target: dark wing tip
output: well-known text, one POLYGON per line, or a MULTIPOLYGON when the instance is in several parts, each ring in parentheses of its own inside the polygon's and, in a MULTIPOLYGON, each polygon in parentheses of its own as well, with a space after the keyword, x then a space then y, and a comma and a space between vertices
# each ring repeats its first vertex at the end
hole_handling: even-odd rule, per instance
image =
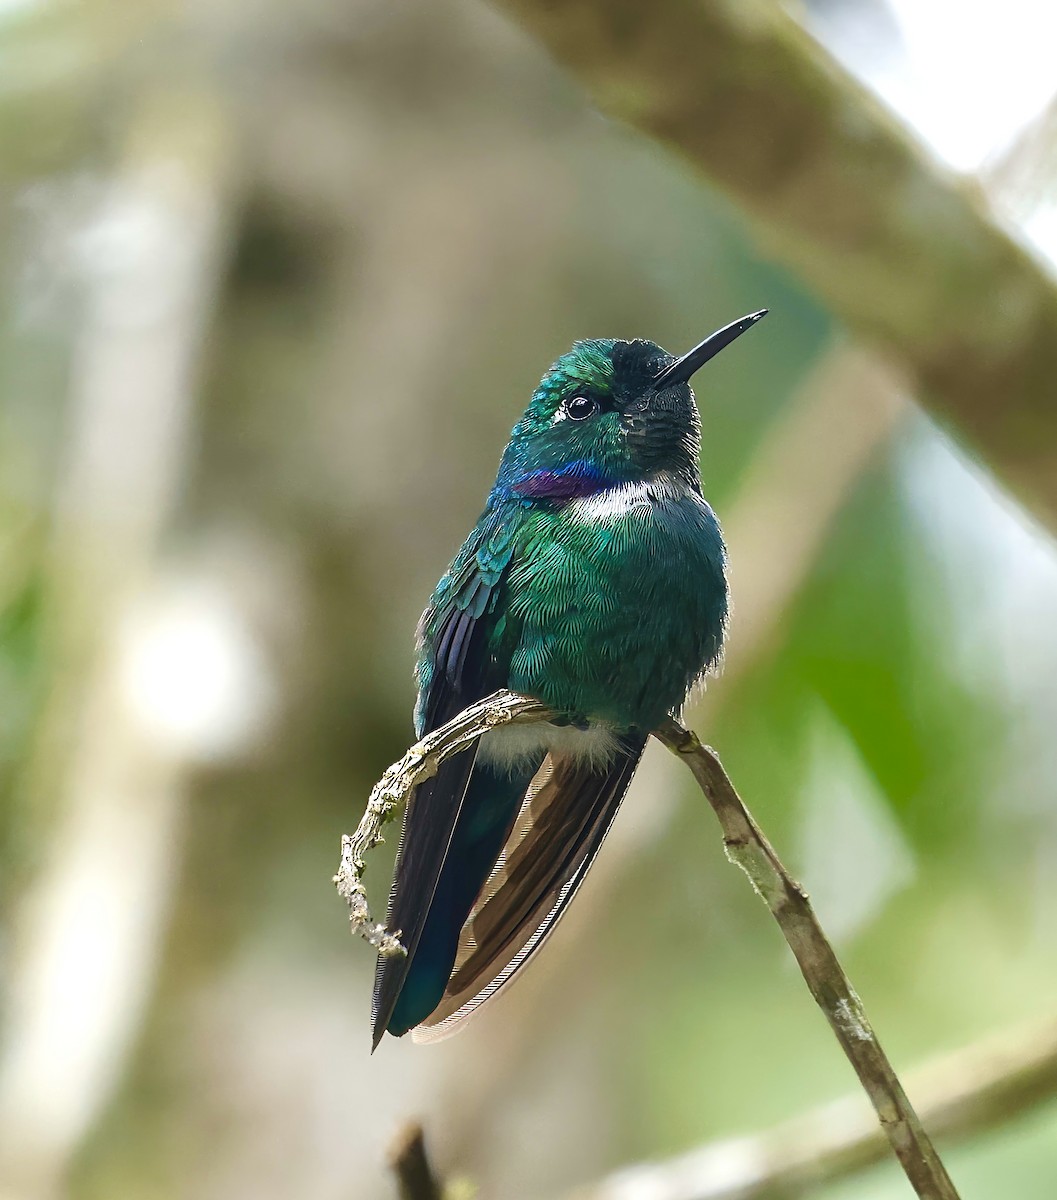
POLYGON ((371 1015, 371 1032, 372 1036, 371 1049, 372 1056, 377 1049, 386 1031, 387 1021, 382 1015, 378 992, 380 983, 379 976, 381 968, 380 959, 376 967, 375 990, 372 998, 371 1015))

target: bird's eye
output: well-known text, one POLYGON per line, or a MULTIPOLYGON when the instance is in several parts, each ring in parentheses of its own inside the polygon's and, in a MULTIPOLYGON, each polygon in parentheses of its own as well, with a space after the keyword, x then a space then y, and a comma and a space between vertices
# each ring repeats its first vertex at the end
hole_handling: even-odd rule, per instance
POLYGON ((598 401, 590 396, 577 394, 565 401, 564 406, 567 415, 571 420, 581 421, 590 417, 598 411, 598 401))

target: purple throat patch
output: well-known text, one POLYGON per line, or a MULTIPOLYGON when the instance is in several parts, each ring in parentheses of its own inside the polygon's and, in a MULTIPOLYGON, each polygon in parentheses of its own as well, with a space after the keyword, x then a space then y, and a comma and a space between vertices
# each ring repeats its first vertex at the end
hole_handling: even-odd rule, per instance
POLYGON ((526 499, 570 500, 596 494, 611 486, 613 481, 607 479, 590 467, 578 464, 558 471, 544 470, 534 471, 517 480, 512 487, 513 493, 526 499))

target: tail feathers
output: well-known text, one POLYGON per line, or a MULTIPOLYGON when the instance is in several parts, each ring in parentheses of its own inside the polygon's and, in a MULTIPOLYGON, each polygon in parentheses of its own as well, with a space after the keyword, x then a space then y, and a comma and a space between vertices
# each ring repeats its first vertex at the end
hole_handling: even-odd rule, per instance
POLYGON ((475 748, 454 756, 441 765, 436 775, 419 786, 405 811, 386 919, 387 928, 398 935, 407 951, 407 956, 378 956, 372 1005, 373 1046, 377 1047, 387 1027, 418 945, 454 834, 476 756, 475 748))
POLYGON ((515 822, 505 830, 503 848, 489 874, 457 938, 453 972, 414 1033, 415 1041, 435 1041, 456 1031, 470 1015, 508 983, 553 931, 590 867, 610 827, 644 750, 645 736, 626 735, 620 739, 620 752, 607 768, 567 758, 549 756, 530 781, 515 822))
POLYGON ((385 1028, 398 1037, 425 1020, 441 1001, 457 955, 461 930, 507 839, 525 793, 539 762, 512 774, 478 763, 474 768, 445 860, 416 947, 409 956, 406 973, 385 1028))

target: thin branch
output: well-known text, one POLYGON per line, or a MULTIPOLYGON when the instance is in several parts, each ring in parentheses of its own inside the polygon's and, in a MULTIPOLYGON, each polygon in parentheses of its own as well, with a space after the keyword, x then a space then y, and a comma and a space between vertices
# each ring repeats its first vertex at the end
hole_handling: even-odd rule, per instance
POLYGON ((389 1165, 396 1178, 399 1200, 442 1200, 443 1190, 434 1173, 426 1151, 423 1128, 419 1122, 410 1122, 397 1133, 389 1149, 389 1165))
MULTIPOLYGON (((745 871, 754 887, 769 906, 795 956, 811 992, 824 1012, 863 1086, 893 1150, 921 1200, 958 1200, 958 1195, 874 1033, 860 1001, 816 919, 807 896, 786 870, 739 798, 717 758, 689 730, 670 719, 653 734, 688 765, 720 820, 728 857, 745 871)), ((420 783, 434 774, 443 760, 473 744, 474 740, 500 724, 545 720, 550 713, 540 702, 502 690, 467 709, 419 743, 387 771, 373 791, 356 835, 343 837, 341 865, 334 880, 349 908, 351 928, 385 953, 401 953, 398 931, 387 931, 371 919, 362 883, 365 854, 380 841, 383 826, 420 783)))
MULTIPOLYGON (((871 1107, 858 1092, 823 1105, 761 1132, 719 1140, 665 1161, 635 1165, 576 1192, 576 1200, 796 1200, 885 1159, 890 1147, 871 1107)), ((975 1043, 916 1069, 908 1078, 909 1089, 917 1098, 921 1119, 935 1136, 960 1139, 1001 1126, 1057 1093, 1057 1019, 1053 1018, 975 1043)))
POLYGON ((721 823, 727 856, 744 871, 778 923, 816 1003, 822 1009, 871 1102, 889 1143, 921 1200, 957 1200, 957 1192, 867 1019, 862 1003, 839 962, 814 913, 807 894, 789 874, 738 795, 715 754, 701 744, 696 735, 670 718, 653 735, 687 764, 721 823))
POLYGON ((602 111, 637 128, 682 155, 728 194, 756 232, 764 249, 792 267, 849 329, 892 353, 920 385, 922 402, 979 453, 1001 479, 1050 524, 1057 527, 1057 479, 1053 450, 1057 425, 1052 382, 1057 376, 1057 286, 1045 267, 993 221, 980 190, 944 169, 868 90, 835 62, 780 5, 760 0, 654 0, 492 0, 527 28, 576 77, 602 111))

